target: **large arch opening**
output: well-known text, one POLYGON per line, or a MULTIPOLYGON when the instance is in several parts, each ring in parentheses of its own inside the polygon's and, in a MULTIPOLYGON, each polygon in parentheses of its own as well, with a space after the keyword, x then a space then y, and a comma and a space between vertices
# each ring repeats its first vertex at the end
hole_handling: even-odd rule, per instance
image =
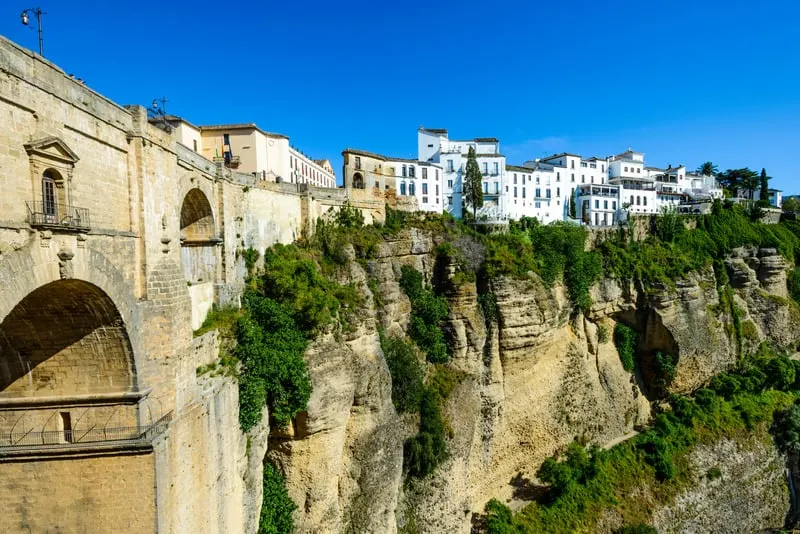
POLYGON ((358 189, 364 189, 365 185, 364 178, 362 174, 358 172, 356 172, 353 176, 353 188, 358 189))
POLYGON ((199 189, 193 189, 188 192, 183 201, 181 209, 180 221, 182 260, 185 279, 192 285, 211 282, 215 282, 216 258, 216 243, 214 218, 210 203, 204 193, 199 189))
POLYGON ((181 238, 186 241, 206 241, 214 237, 214 218, 210 203, 204 193, 199 189, 193 189, 188 192, 183 201, 181 209, 180 222, 181 238))
POLYGON ((136 374, 130 341, 119 311, 105 292, 90 283, 79 280, 59 280, 40 287, 21 300, 0 324, 0 398, 35 397, 66 397, 99 394, 132 392, 136 389, 136 374))
POLYGON ((181 244, 181 258, 184 276, 188 284, 192 307, 192 329, 199 329, 214 301, 214 282, 216 282, 217 244, 221 241, 216 238, 213 211, 206 195, 200 189, 194 188, 187 193, 182 204, 180 218, 181 244))

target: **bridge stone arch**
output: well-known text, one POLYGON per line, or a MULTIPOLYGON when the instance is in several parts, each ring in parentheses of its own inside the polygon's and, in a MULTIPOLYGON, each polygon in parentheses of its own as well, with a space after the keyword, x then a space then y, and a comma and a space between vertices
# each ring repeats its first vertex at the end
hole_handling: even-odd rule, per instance
POLYGON ((223 242, 218 236, 218 224, 214 209, 205 188, 193 187, 187 190, 182 198, 179 216, 182 273, 188 284, 192 310, 192 328, 196 330, 200 327, 216 299, 216 284, 219 280, 220 275, 218 267, 221 263, 221 251, 219 246, 223 242))
POLYGON ((96 285, 77 279, 59 279, 38 287, 18 302, 0 323, 0 397, 62 397, 131 392, 137 389, 136 370, 131 342, 121 314, 109 296, 96 285))

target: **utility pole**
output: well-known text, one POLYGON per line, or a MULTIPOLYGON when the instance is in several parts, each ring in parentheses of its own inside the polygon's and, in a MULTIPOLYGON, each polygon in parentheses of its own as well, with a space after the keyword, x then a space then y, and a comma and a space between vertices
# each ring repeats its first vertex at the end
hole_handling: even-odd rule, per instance
POLYGON ((30 8, 26 9, 21 12, 21 20, 22 24, 27 26, 29 23, 29 13, 33 14, 37 20, 38 35, 39 45, 39 54, 43 57, 43 44, 42 21, 42 15, 48 14, 42 11, 40 7, 30 8))

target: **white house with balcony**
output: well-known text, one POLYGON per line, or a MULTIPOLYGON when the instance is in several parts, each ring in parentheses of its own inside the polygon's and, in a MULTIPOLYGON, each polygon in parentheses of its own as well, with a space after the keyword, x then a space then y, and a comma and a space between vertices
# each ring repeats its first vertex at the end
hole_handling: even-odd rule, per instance
POLYGON ((442 192, 444 209, 457 218, 462 218, 463 202, 462 198, 467 156, 470 148, 474 148, 479 168, 483 177, 482 184, 484 195, 484 206, 478 210, 477 216, 495 220, 507 218, 508 186, 506 172, 506 159, 500 152, 499 140, 495 138, 476 138, 469 140, 450 140, 446 129, 418 128, 418 160, 427 162, 436 163, 442 168, 444 177, 442 192))

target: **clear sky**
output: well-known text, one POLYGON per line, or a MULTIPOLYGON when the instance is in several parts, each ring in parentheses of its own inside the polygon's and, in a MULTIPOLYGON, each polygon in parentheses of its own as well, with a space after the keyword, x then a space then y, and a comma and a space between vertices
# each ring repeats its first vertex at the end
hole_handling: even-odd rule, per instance
MULTIPOLYGON (((793 1, 632 1, 628 2, 384 1, 227 1, 95 2, 83 0, 44 0, 44 55, 117 103, 148 105, 155 96, 168 98, 167 110, 196 124, 254 122, 264 129, 290 135, 293 144, 314 158, 329 158, 340 176, 342 148, 351 147, 403 157, 415 157, 417 127, 447 128, 452 138, 498 137, 510 164, 559 151, 605 156, 631 148, 645 152, 648 165, 686 164, 691 170, 709 159, 723 169, 748 166, 774 177, 771 186, 800 194, 800 3, 793 1)), ((31 0, 1 0, 0 33, 33 50, 38 48, 36 31, 21 25, 19 15, 31 0)))

